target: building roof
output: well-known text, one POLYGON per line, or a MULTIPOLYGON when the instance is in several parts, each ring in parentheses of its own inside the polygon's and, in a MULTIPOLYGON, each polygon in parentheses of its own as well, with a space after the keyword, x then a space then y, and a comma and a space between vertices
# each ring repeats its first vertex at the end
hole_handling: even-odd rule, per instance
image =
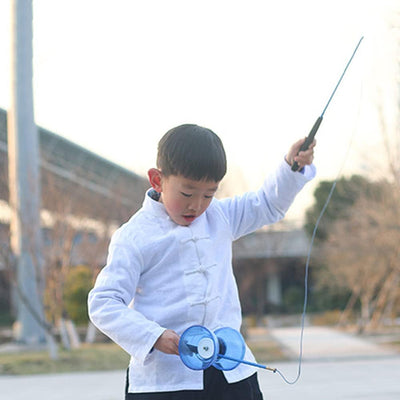
POLYGON ((244 259, 296 257, 303 257, 307 256, 308 250, 311 243, 304 230, 285 231, 258 231, 243 237, 234 242, 233 249, 233 258, 237 260, 244 259))
MULTIPOLYGON (((49 174, 57 178, 67 189, 71 185, 80 187, 104 198, 112 199, 118 196, 119 202, 124 205, 136 209, 141 205, 145 191, 149 186, 147 179, 104 158, 48 130, 38 127, 40 156, 40 165, 43 175, 49 174)), ((0 159, 1 165, 7 166, 7 114, 5 110, 0 109, 0 159)), ((8 200, 8 195, 3 191, 0 195, 4 200, 8 200)))

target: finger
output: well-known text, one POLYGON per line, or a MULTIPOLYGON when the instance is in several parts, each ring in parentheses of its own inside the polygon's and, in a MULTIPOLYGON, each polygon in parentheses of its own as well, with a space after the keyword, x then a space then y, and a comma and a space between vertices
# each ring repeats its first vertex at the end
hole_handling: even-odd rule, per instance
POLYGON ((312 164, 313 160, 313 159, 312 155, 311 157, 304 158, 298 157, 300 158, 296 158, 297 164, 298 162, 299 168, 305 167, 303 166, 312 164))

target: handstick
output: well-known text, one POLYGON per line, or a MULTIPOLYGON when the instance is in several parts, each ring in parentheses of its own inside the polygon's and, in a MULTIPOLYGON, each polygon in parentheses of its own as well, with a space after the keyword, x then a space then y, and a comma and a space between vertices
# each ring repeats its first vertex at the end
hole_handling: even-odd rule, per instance
POLYGON ((275 373, 276 372, 276 368, 267 367, 267 366, 260 364, 247 361, 238 359, 224 355, 220 354, 217 356, 228 360, 237 362, 260 368, 272 371, 275 373))
MULTIPOLYGON (((327 102, 320 116, 318 117, 305 141, 298 152, 307 150, 310 144, 312 143, 321 123, 326 110, 328 107, 334 95, 344 76, 363 39, 365 37, 361 37, 359 41, 342 74, 327 102)), ((293 172, 296 171, 300 168, 298 164, 295 160, 291 168, 293 172)))

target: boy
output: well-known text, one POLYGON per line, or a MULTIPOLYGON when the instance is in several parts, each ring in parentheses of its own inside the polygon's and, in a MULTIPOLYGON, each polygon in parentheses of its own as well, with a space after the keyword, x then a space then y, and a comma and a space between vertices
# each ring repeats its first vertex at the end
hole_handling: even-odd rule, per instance
MULTIPOLYGON (((264 183, 260 191, 229 199, 215 200, 214 195, 226 171, 226 160, 224 148, 218 136, 210 130, 196 125, 182 125, 168 131, 160 141, 158 147, 157 168, 149 169, 148 176, 152 187, 146 194, 143 206, 131 219, 114 233, 110 244, 107 265, 100 273, 88 299, 90 317, 95 325, 130 354, 131 358, 127 376, 126 399, 186 399, 249 399, 262 399, 254 368, 243 364, 230 371, 221 371, 211 367, 203 371, 195 371, 186 367, 178 356, 179 335, 189 326, 202 325, 213 331, 221 327, 230 327, 240 331, 241 312, 237 288, 232 269, 232 241, 265 225, 273 223, 282 218, 298 192, 316 173, 312 164, 315 141, 307 151, 296 155, 304 139, 295 143, 277 169, 264 183), (296 159, 302 172, 292 172, 290 167, 296 159)), ((255 361, 248 347, 244 359, 255 361)))

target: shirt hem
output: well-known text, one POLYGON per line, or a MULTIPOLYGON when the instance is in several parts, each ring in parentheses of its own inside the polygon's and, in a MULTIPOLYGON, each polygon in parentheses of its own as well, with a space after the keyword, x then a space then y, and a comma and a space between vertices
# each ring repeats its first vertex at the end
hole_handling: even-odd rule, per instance
POLYGON ((197 386, 195 387, 192 385, 188 386, 184 386, 180 387, 172 386, 165 386, 159 387, 161 386, 153 387, 147 387, 133 388, 130 386, 128 390, 128 393, 149 393, 170 392, 176 392, 188 390, 199 391, 204 390, 204 389, 203 385, 197 386))

